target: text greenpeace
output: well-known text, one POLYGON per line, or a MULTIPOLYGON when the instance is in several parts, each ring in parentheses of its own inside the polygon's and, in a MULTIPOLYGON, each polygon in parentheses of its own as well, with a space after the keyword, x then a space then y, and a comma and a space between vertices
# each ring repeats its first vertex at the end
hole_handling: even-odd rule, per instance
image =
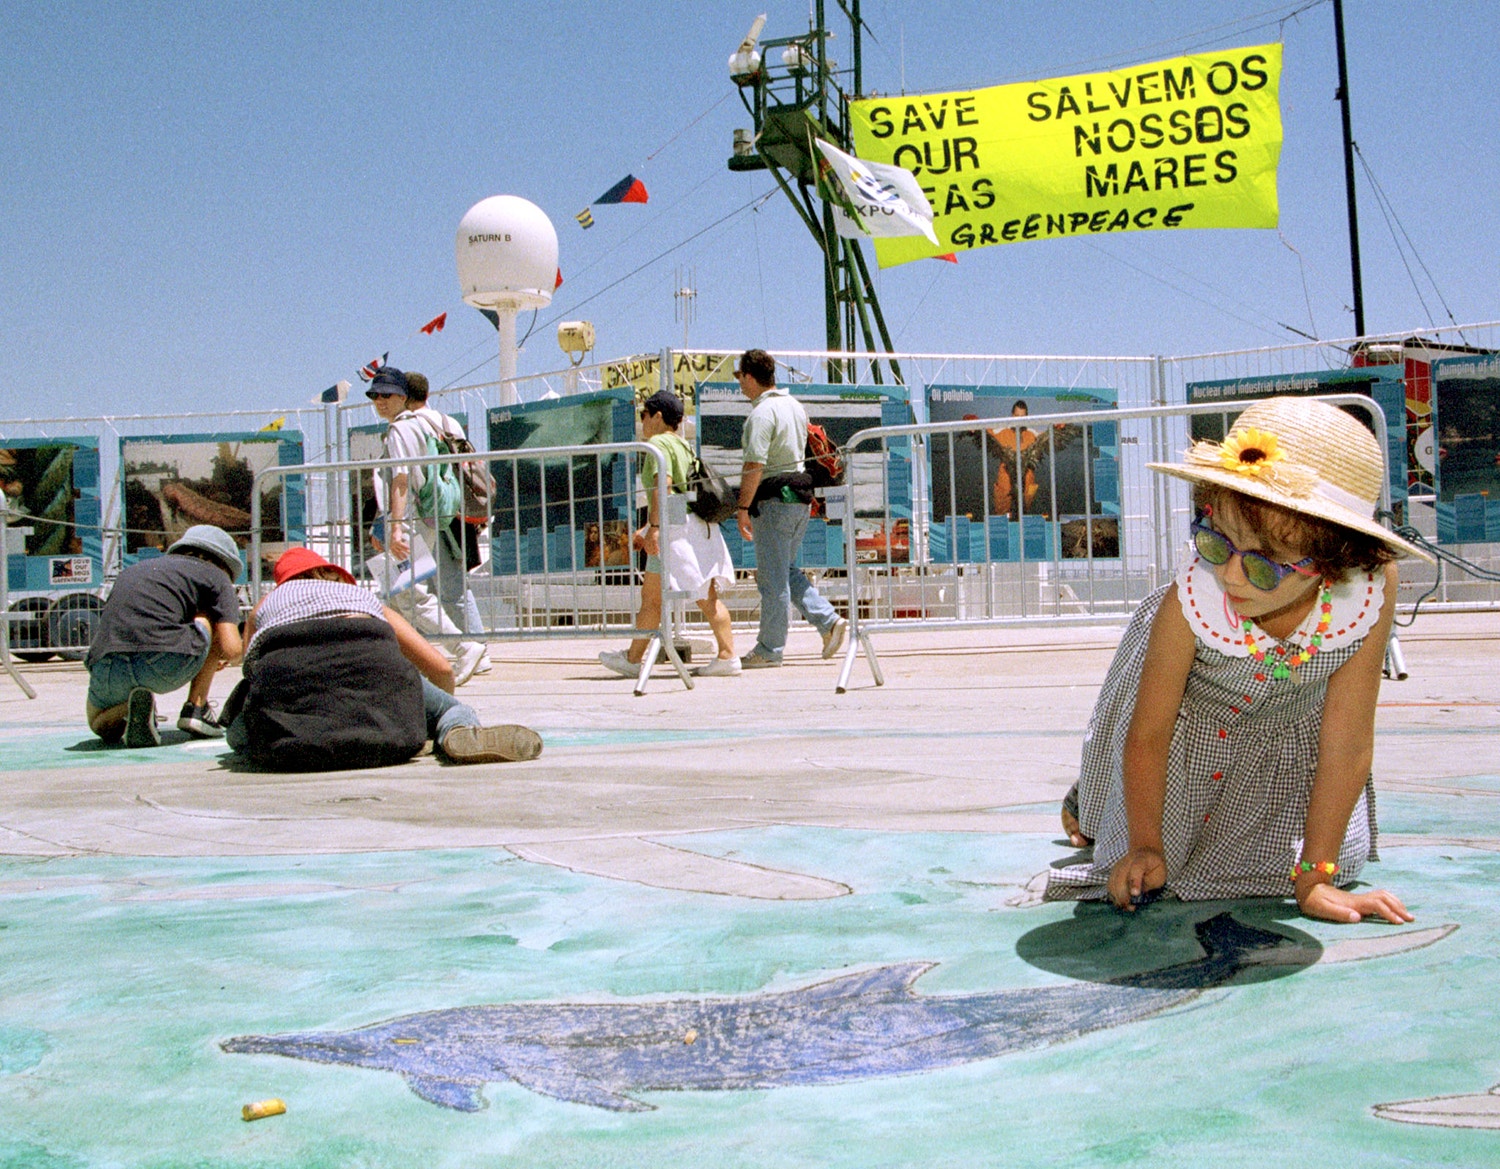
POLYGON ((854 143, 860 159, 903 166, 915 176, 935 211, 936 246, 918 236, 875 241, 881 267, 962 249, 1029 240, 1124 231, 1189 228, 1274 228, 1278 221, 1276 174, 1282 138, 1279 108, 1280 44, 1193 55, 1120 70, 943 94, 865 99, 850 103, 854 143))

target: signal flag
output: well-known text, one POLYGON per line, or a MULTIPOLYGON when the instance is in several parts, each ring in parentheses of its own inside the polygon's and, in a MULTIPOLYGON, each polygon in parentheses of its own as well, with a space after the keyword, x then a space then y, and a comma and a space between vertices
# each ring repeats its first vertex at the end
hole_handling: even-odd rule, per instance
POLYGON ((379 357, 372 360, 359 370, 358 376, 365 382, 370 382, 381 367, 386 364, 389 356, 388 351, 379 357))
POLYGON ((574 216, 584 230, 589 229, 595 224, 590 210, 587 207, 574 216))
POLYGON ((443 312, 421 327, 419 331, 424 334, 429 336, 442 331, 446 323, 446 312, 443 312))
POLYGON ((609 204, 636 203, 644 204, 648 202, 648 194, 642 181, 628 174, 594 201, 595 205, 609 204))

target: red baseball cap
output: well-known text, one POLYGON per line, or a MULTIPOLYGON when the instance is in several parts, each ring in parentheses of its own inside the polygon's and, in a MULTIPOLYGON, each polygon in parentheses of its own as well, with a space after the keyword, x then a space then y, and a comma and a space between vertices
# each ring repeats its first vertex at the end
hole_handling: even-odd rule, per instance
POLYGON ((318 568, 333 568, 344 582, 352 585, 356 583, 354 578, 347 570, 332 564, 321 555, 306 547, 293 547, 285 551, 275 563, 273 570, 274 581, 278 585, 318 568))

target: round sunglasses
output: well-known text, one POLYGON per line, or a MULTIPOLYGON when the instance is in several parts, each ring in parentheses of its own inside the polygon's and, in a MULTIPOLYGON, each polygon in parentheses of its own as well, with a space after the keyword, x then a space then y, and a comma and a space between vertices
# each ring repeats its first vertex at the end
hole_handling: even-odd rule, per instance
POLYGON ((1209 563, 1216 566, 1224 565, 1236 554, 1240 555, 1243 574, 1252 586, 1262 591, 1274 591, 1287 576, 1295 573, 1313 578, 1319 574, 1308 569, 1312 558, 1305 558, 1294 564, 1286 564, 1275 561, 1258 552, 1240 550, 1221 533, 1208 526, 1200 518, 1190 525, 1196 551, 1209 563))

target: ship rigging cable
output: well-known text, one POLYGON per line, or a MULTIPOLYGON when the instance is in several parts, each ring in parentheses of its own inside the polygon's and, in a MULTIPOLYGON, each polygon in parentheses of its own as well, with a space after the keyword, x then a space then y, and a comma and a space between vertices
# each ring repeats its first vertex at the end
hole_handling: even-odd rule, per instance
MULTIPOLYGON (((1409 278, 1426 314, 1430 325, 1436 326, 1402 246, 1402 238, 1426 276, 1449 319, 1450 323, 1456 326, 1457 321, 1410 236, 1396 214, 1394 207, 1375 176, 1357 143, 1352 143, 1353 149, 1377 197, 1377 201, 1409 278)), ((1460 338, 1467 343, 1460 330, 1460 338)))

